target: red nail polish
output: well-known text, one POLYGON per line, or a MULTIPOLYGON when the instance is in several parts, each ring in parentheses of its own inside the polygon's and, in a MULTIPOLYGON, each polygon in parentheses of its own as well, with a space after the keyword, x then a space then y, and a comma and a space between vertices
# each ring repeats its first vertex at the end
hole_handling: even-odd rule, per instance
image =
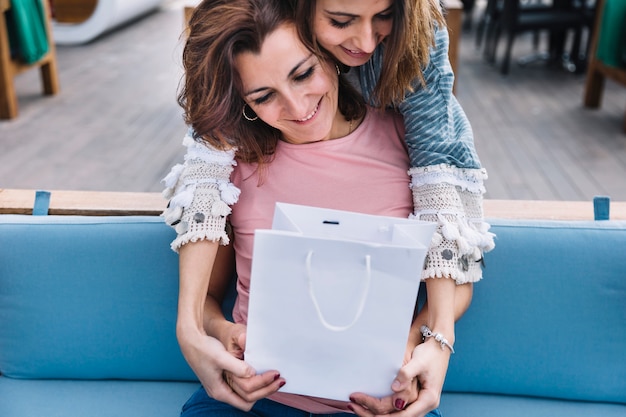
POLYGON ((280 374, 278 372, 276 375, 275 373, 273 380, 275 381, 280 378, 280 374))
POLYGON ((404 401, 400 399, 396 399, 395 404, 395 408, 399 410, 403 410, 405 405, 405 403, 404 401))
POLYGON ((279 388, 284 386, 286 383, 286 381, 282 381, 281 383, 280 381, 279 388))
POLYGON ((355 411, 353 406, 350 404, 348 404, 347 407, 350 411, 354 412, 355 411))

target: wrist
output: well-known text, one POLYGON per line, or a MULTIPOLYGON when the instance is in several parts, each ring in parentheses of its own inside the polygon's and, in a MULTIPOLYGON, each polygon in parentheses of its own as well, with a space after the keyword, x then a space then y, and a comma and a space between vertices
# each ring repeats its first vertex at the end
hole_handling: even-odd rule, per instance
POLYGON ((420 329, 422 336, 422 340, 425 342, 431 339, 435 342, 439 344, 440 348, 443 350, 448 350, 451 354, 455 353, 453 346, 453 340, 452 342, 442 333, 431 330, 427 325, 421 325, 420 329))

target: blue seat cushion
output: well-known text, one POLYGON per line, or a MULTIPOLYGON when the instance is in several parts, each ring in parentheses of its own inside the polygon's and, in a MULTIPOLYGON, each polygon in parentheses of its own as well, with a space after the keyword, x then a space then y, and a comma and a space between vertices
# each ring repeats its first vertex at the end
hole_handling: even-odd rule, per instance
POLYGON ((626 404, 618 404, 561 400, 524 397, 497 395, 450 393, 443 393, 440 409, 444 417, 549 417, 621 417, 626 416, 626 404))
POLYGON ((0 417, 34 417, 38 416, 55 417, 173 417, 179 415, 184 403, 199 387, 199 383, 187 382, 132 381, 114 381, 110 380, 90 381, 64 380, 23 380, 0 377, 0 417))

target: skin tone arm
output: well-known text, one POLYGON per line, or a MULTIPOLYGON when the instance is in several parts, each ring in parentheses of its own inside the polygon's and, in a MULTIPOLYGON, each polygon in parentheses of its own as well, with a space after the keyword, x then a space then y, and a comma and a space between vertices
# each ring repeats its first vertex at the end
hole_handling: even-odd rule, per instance
MULTIPOLYGON (((225 402, 243 410, 250 410, 257 399, 276 391, 284 381, 275 377, 278 373, 270 371, 257 376, 255 370, 238 357, 237 350, 245 348, 245 336, 241 339, 234 335, 228 336, 206 333, 204 326, 206 321, 220 316, 225 321, 217 299, 207 296, 210 281, 215 281, 212 285, 216 293, 222 293, 227 284, 223 281, 228 278, 229 266, 218 266, 213 272, 213 265, 229 265, 217 260, 218 256, 226 258, 232 254, 219 251, 219 244, 215 242, 201 241, 186 244, 180 250, 180 281, 177 326, 177 336, 183 355, 198 377, 208 394, 219 401, 225 402), (240 389, 232 388, 233 382, 240 378, 245 378, 246 388, 253 392, 242 397, 240 389), (230 337, 235 342, 225 343, 220 337, 230 337), (262 393, 254 392, 260 389, 262 393), (207 302, 208 298, 214 302, 207 302)), ((234 330, 238 328, 231 323, 234 330)))
POLYGON ((450 343, 454 344, 454 322, 464 314, 471 302, 473 288, 471 284, 457 285, 452 279, 430 279, 426 281, 428 296, 428 302, 420 312, 414 321, 407 346, 407 361, 398 374, 391 388, 396 394, 381 399, 368 396, 358 392, 351 396, 351 406, 357 415, 365 417, 392 414, 399 416, 423 416, 438 406, 451 352, 446 347, 443 351, 438 342, 431 338, 421 343, 420 325, 425 324, 435 332, 443 333, 450 343))

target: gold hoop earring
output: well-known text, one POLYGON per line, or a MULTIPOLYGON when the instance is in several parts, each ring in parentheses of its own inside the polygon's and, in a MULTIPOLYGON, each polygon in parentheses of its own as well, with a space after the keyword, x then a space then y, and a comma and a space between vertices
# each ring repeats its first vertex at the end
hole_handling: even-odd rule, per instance
POLYGON ((242 110, 242 114, 245 119, 251 122, 256 121, 258 118, 258 116, 250 117, 246 114, 246 107, 249 105, 245 104, 244 105, 242 110))

